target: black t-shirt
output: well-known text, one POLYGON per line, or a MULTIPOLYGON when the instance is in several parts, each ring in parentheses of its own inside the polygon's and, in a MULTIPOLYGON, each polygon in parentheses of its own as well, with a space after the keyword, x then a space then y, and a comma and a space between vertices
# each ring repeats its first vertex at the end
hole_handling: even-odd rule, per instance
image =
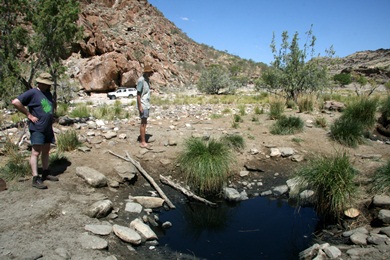
POLYGON ((30 113, 39 119, 36 123, 29 121, 29 127, 30 131, 34 131, 45 132, 52 130, 53 116, 53 100, 52 95, 50 91, 42 92, 39 89, 35 88, 27 91, 20 95, 18 99, 23 105, 28 107, 30 113))

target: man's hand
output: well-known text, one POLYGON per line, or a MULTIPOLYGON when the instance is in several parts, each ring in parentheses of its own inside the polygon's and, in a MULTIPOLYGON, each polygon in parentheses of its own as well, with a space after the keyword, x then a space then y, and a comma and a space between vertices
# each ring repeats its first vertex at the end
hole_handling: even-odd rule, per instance
POLYGON ((29 113, 28 113, 27 117, 31 122, 35 123, 40 119, 36 117, 29 113))

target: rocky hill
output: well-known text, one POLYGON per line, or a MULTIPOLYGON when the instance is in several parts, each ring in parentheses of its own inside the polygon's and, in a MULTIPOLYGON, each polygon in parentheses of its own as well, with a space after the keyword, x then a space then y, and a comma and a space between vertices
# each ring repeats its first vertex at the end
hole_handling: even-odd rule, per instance
POLYGON ((82 0, 82 13, 79 21, 84 30, 83 40, 73 46, 72 55, 66 60, 69 76, 78 79, 86 92, 104 92, 115 89, 120 86, 125 87, 134 86, 145 64, 151 64, 156 72, 152 78, 158 87, 168 87, 189 86, 196 83, 203 67, 213 63, 224 64, 228 66, 237 62, 244 65, 247 75, 260 75, 260 66, 252 61, 244 60, 232 55, 214 49, 208 46, 196 43, 188 37, 146 0, 98 0, 94 1, 82 0))
POLYGON ((330 66, 331 70, 331 73, 354 72, 373 79, 380 84, 384 84, 390 80, 390 49, 379 49, 374 51, 372 50, 361 51, 347 56, 343 58, 339 58, 333 59, 333 65, 330 66))
MULTIPOLYGON (((165 18, 161 12, 145 0, 81 0, 82 10, 79 21, 84 30, 84 38, 73 46, 71 54, 65 61, 70 79, 75 79, 75 85, 80 86, 84 92, 105 92, 113 90, 119 87, 131 87, 135 86, 137 78, 141 75, 143 66, 150 63, 156 72, 152 78, 156 88, 166 88, 189 87, 194 86, 198 80, 203 69, 210 64, 221 64, 227 67, 239 67, 241 75, 249 80, 259 77, 266 66, 264 63, 256 63, 250 60, 245 60, 225 52, 216 50, 209 46, 197 43, 191 39, 171 22, 165 18)), ((332 59, 330 70, 332 74, 348 71, 354 71, 367 77, 376 79, 378 83, 385 84, 390 78, 390 50, 381 49, 374 51, 363 51, 341 58, 332 59)))

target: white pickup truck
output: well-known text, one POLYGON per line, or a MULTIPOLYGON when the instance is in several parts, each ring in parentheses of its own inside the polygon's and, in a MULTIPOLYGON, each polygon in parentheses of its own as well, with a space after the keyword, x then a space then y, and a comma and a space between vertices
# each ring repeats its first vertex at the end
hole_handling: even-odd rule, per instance
POLYGON ((137 94, 137 90, 134 88, 120 88, 115 91, 107 93, 107 96, 109 99, 124 98, 122 97, 127 98, 135 97, 137 94))

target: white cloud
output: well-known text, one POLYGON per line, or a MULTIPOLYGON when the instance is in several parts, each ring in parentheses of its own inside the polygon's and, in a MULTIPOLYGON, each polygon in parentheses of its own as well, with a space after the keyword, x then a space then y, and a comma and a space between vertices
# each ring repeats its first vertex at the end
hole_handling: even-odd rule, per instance
POLYGON ((185 21, 189 21, 189 18, 185 17, 181 17, 181 20, 185 21))

